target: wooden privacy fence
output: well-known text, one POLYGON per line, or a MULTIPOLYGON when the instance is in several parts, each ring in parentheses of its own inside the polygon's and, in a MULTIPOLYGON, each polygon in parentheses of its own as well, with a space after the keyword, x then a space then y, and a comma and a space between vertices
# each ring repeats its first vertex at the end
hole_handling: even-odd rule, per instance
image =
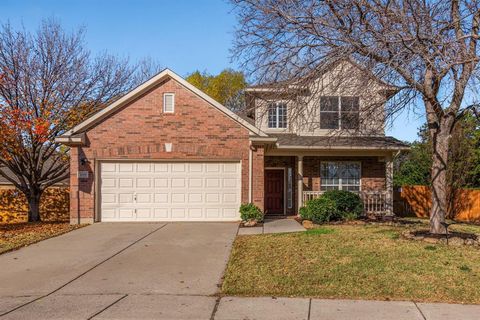
MULTIPOLYGON (((45 221, 69 221, 69 188, 59 188, 58 187, 46 189, 41 199, 40 209, 41 219, 45 221)), ((12 223, 27 222, 28 204, 23 194, 16 189, 0 189, 0 223, 12 223)))
MULTIPOLYGON (((395 190, 394 195, 394 211, 396 215, 404 216, 429 217, 430 208, 432 203, 431 198, 431 189, 427 186, 404 186, 399 190, 395 190)), ((480 190, 476 189, 459 189, 454 194, 450 202, 449 211, 449 218, 453 218, 456 220, 470 222, 480 222, 480 190)))

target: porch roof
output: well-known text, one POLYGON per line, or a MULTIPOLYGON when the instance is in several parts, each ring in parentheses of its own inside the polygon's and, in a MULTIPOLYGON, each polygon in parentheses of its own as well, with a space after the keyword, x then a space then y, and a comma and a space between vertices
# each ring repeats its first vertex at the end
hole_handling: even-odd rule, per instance
POLYGON ((276 138, 277 140, 277 148, 286 149, 315 149, 319 148, 324 149, 348 150, 355 149, 382 150, 408 150, 409 146, 405 143, 399 140, 389 136, 301 136, 294 134, 269 134, 269 137, 276 138))

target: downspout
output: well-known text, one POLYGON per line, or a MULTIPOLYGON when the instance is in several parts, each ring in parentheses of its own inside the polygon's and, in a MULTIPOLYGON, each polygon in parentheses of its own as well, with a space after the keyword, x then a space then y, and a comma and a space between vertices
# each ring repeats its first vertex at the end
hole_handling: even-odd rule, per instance
POLYGON ((250 140, 249 155, 249 178, 248 184, 249 182, 248 202, 251 203, 252 203, 253 193, 253 156, 252 143, 250 140))

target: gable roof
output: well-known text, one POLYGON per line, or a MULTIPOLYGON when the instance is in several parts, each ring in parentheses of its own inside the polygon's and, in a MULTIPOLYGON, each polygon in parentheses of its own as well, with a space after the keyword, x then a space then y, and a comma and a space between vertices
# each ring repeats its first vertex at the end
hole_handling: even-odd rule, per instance
POLYGON ((116 111, 118 109, 126 105, 163 81, 167 78, 171 78, 207 102, 212 106, 244 127, 249 130, 252 134, 264 137, 267 136, 264 132, 230 110, 206 94, 194 86, 174 72, 167 68, 145 82, 106 107, 66 132, 58 139, 58 142, 65 142, 74 135, 85 132, 87 130, 93 127, 116 111))
POLYGON ((370 79, 378 83, 383 89, 392 93, 396 93, 398 91, 398 87, 391 85, 375 76, 373 72, 365 68, 350 58, 341 58, 334 61, 318 66, 307 74, 299 78, 268 83, 262 83, 250 86, 244 90, 247 92, 265 92, 280 91, 284 90, 293 91, 301 90, 306 88, 310 82, 329 72, 341 63, 345 63, 359 71, 370 79))

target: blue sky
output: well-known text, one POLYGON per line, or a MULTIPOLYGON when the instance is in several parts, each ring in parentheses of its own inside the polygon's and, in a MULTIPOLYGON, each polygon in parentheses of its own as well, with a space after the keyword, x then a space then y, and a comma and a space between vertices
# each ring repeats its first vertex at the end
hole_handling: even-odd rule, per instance
MULTIPOLYGON (((28 30, 35 30, 42 19, 53 17, 60 21, 66 30, 72 30, 82 26, 86 27, 86 40, 89 47, 93 52, 105 51, 135 60, 145 57, 150 57, 183 76, 195 70, 206 71, 216 73, 227 67, 238 69, 237 63, 231 62, 229 51, 232 45, 233 33, 236 21, 230 4, 223 0, 105 0, 1 0, 0 5, 0 22, 4 23, 8 21, 16 27, 24 26, 28 30)), ((417 129, 422 123, 418 116, 404 112, 393 123, 386 133, 400 139, 412 141, 416 138, 417 129)))

